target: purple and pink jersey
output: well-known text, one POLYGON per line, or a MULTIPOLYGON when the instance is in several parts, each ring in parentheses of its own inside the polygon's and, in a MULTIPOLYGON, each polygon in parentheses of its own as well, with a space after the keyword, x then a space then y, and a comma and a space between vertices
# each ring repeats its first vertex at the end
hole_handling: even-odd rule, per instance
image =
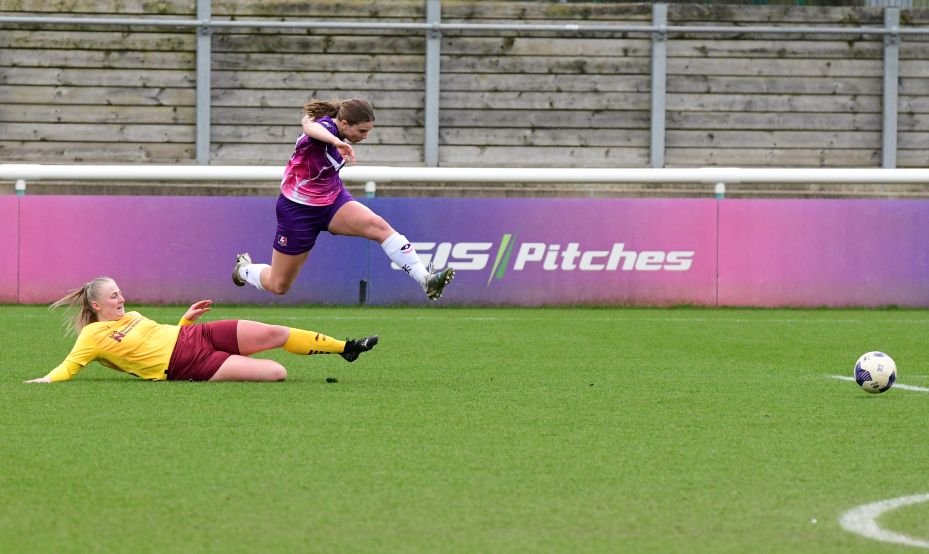
MULTIPOLYGON (((296 203, 313 206, 324 206, 332 204, 344 188, 343 184, 339 176, 339 171, 345 162, 335 146, 301 135, 295 145, 294 151, 285 170, 281 185, 281 194, 296 203)), ((324 116, 315 121, 321 125, 334 135, 338 137, 338 129, 332 117, 324 116)))

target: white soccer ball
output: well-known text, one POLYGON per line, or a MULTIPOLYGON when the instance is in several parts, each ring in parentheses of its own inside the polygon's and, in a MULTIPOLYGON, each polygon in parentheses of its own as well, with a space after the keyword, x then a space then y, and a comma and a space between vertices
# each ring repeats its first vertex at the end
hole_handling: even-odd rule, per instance
POLYGON ((855 380, 864 391, 874 394, 885 392, 892 387, 896 380, 896 365, 893 359, 885 353, 877 351, 864 353, 857 361, 855 367, 855 380))

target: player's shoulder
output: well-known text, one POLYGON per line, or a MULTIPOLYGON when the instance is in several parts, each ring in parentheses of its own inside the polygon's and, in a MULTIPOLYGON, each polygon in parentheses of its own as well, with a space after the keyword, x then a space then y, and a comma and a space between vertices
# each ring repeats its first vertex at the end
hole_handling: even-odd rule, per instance
POLYGON ((337 134, 337 126, 335 122, 331 116, 326 115, 319 118, 314 121, 321 125, 333 134, 337 134))

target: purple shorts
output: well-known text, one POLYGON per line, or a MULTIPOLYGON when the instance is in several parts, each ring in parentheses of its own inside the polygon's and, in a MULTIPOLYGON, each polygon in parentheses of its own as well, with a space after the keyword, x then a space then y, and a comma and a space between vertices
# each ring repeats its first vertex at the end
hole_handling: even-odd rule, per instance
POLYGON ((170 360, 166 374, 168 380, 209 381, 229 356, 239 354, 237 332, 238 320, 223 320, 207 323, 182 326, 170 360))
POLYGON ((318 234, 323 231, 327 231, 329 224, 336 213, 345 203, 355 200, 344 187, 334 202, 326 206, 308 206, 294 202, 282 195, 279 196, 276 207, 277 219, 277 228, 273 248, 281 253, 289 255, 297 255, 310 251, 315 244, 318 234))

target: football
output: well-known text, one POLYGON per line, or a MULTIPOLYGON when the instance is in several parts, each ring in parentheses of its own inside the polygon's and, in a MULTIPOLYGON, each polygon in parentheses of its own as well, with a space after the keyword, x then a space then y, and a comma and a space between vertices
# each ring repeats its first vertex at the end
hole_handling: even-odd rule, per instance
POLYGON ((857 361, 854 370, 856 383, 866 392, 874 394, 885 392, 892 387, 896 380, 896 365, 893 359, 885 353, 877 351, 864 353, 857 361))

